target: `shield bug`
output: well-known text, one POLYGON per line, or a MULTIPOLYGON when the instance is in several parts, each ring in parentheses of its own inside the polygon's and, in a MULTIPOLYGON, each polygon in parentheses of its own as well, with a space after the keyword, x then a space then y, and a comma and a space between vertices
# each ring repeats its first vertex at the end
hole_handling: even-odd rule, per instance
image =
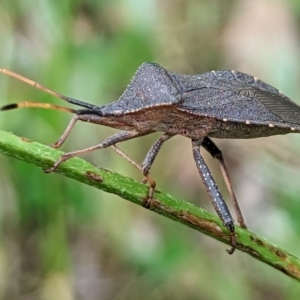
POLYGON ((110 146, 125 158, 140 168, 146 179, 150 184, 149 195, 146 205, 151 205, 151 200, 155 186, 155 182, 149 175, 149 171, 159 151, 164 143, 175 135, 183 135, 191 140, 193 155, 197 168, 214 207, 219 217, 230 232, 231 248, 228 253, 232 254, 236 247, 236 242, 234 222, 227 206, 200 152, 201 146, 205 148, 212 156, 219 160, 220 166, 232 199, 241 226, 246 227, 232 187, 226 166, 221 152, 210 138, 244 139, 255 138, 300 131, 300 108, 286 96, 273 87, 252 76, 239 72, 226 70, 220 71, 213 71, 196 75, 184 75, 168 71, 157 64, 151 63, 144 63, 139 68, 125 91, 117 101, 103 106, 98 106, 67 97, 6 69, 0 69, 0 71, 72 104, 82 107, 83 109, 73 109, 44 103, 26 102, 4 106, 1 110, 6 110, 21 107, 40 107, 67 111, 75 114, 63 134, 53 146, 57 148, 63 144, 77 121, 83 121, 116 128, 122 130, 95 146, 63 154, 46 172, 52 172, 62 163, 72 157, 110 146), (141 167, 115 146, 117 143, 153 133, 158 131, 163 132, 161 138, 156 141, 149 151, 141 167))

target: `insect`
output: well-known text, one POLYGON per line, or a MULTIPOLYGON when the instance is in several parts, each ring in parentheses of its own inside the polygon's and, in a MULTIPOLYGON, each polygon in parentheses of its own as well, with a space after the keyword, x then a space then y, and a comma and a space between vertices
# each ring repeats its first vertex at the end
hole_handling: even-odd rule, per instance
POLYGON ((200 152, 201 145, 219 161, 222 173, 234 204, 239 223, 242 227, 246 226, 230 181, 229 175, 221 151, 210 138, 245 139, 263 137, 294 132, 300 132, 300 107, 293 102, 275 88, 252 76, 239 72, 226 70, 214 71, 196 75, 184 75, 168 71, 156 63, 143 63, 139 68, 125 91, 117 101, 103 106, 98 106, 65 96, 47 88, 36 82, 5 69, 0 69, 0 71, 72 104, 82 107, 83 109, 75 109, 43 103, 33 102, 23 102, 4 106, 0 110, 6 110, 21 107, 36 107, 66 111, 75 114, 64 132, 54 145, 57 149, 63 144, 77 121, 88 122, 120 129, 121 131, 109 137, 99 144, 95 146, 63 154, 46 172, 52 172, 62 163, 72 157, 110 146, 121 155, 141 169, 146 180, 150 184, 148 199, 144 205, 151 205, 155 183, 149 174, 150 169, 163 144, 175 135, 181 135, 190 139, 194 158, 197 168, 214 207, 218 215, 230 233, 231 249, 226 251, 232 255, 236 247, 235 225, 229 210, 200 152), (162 136, 156 141, 147 154, 141 167, 115 146, 117 143, 150 134, 158 131, 163 132, 162 136))

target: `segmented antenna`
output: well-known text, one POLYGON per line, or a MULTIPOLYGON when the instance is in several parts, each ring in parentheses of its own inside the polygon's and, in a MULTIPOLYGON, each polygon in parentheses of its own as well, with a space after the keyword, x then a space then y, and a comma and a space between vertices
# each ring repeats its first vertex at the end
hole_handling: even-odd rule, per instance
POLYGON ((4 106, 0 108, 1 111, 9 110, 23 107, 40 108, 46 109, 50 109, 68 112, 72 113, 76 113, 77 111, 74 109, 69 108, 61 106, 49 104, 50 103, 32 102, 28 101, 24 101, 24 102, 9 104, 4 106))
POLYGON ((52 95, 53 96, 61 99, 75 105, 91 109, 96 108, 97 108, 97 106, 92 104, 87 103, 73 98, 65 96, 40 84, 35 81, 32 80, 22 76, 14 72, 7 69, 0 68, 0 72, 4 74, 8 75, 26 83, 27 84, 45 92, 52 95))

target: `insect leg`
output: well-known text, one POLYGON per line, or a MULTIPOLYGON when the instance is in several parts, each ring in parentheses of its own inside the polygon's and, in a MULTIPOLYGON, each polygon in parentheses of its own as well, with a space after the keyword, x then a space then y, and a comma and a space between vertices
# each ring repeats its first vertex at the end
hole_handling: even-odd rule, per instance
POLYGON ((200 147, 202 143, 202 140, 198 141, 192 139, 192 147, 194 159, 196 163, 197 168, 205 187, 211 199, 213 205, 218 215, 222 221, 224 225, 229 229, 230 235, 231 244, 232 248, 226 251, 230 254, 233 253, 236 247, 236 242, 234 222, 227 206, 222 196, 220 191, 213 178, 207 166, 200 153, 200 147))
POLYGON ((149 175, 149 171, 154 161, 164 142, 171 138, 173 136, 166 133, 160 137, 152 146, 148 152, 142 164, 142 171, 145 178, 149 183, 151 188, 150 188, 147 201, 145 204, 146 208, 151 206, 151 201, 153 198, 153 194, 155 190, 155 184, 153 188, 151 185, 151 181, 148 180, 152 178, 149 175))
POLYGON ((106 139, 101 143, 95 146, 89 147, 84 149, 66 153, 61 156, 54 164, 53 166, 46 170, 44 171, 48 173, 54 171, 60 164, 69 159, 73 157, 88 153, 102 148, 106 148, 117 143, 125 141, 134 138, 145 135, 151 133, 149 132, 148 132, 126 131, 121 131, 111 136, 106 139))
POLYGON ((156 183, 150 176, 149 171, 154 161, 164 142, 171 138, 173 136, 165 133, 160 139, 155 142, 148 152, 141 166, 129 157, 122 151, 116 146, 111 146, 111 148, 128 161, 132 164, 142 172, 145 178, 144 178, 143 182, 148 182, 150 187, 149 190, 148 197, 145 202, 144 204, 147 208, 151 206, 151 200, 152 200, 156 185, 156 183))
POLYGON ((221 151, 215 144, 212 140, 207 137, 205 137, 202 143, 202 146, 209 152, 212 157, 217 159, 219 162, 221 171, 228 190, 232 200, 237 217, 239 223, 241 227, 246 228, 247 228, 246 223, 245 225, 244 219, 235 194, 232 186, 228 171, 221 151))
POLYGON ((139 170, 142 172, 142 170, 143 170, 141 165, 136 162, 136 161, 131 158, 118 147, 116 145, 113 145, 109 147, 111 148, 118 154, 134 166, 139 170))
MULTIPOLYGON (((145 182, 143 179, 143 183, 149 182, 149 187, 148 196, 146 200, 145 198, 144 206, 149 207, 150 205, 148 204, 149 200, 147 199, 151 199, 153 198, 154 190, 155 192, 156 183, 149 174, 148 172, 145 176, 145 182)), ((137 163, 137 162, 132 159, 120 149, 116 146, 114 145, 110 147, 114 150, 114 151, 125 159, 133 165, 142 172, 143 172, 143 167, 137 163)))
POLYGON ((79 119, 79 118, 76 114, 71 120, 68 125, 64 132, 57 142, 55 142, 52 146, 53 148, 57 148, 61 147, 61 146, 65 141, 69 135, 75 124, 79 119))
POLYGON ((146 177, 154 161, 164 142, 171 138, 174 135, 170 135, 166 133, 160 137, 152 146, 148 152, 142 164, 143 171, 143 175, 146 177))

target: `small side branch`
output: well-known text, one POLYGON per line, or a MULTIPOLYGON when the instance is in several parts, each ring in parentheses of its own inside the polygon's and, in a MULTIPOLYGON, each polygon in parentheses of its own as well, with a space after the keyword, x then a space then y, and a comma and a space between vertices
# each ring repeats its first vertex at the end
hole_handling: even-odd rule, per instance
MULTIPOLYGON (((107 192, 116 194, 122 198, 142 206, 143 202, 143 198, 147 196, 148 190, 146 186, 131 179, 114 172, 93 166, 93 165, 79 158, 73 158, 62 164, 55 172, 107 192)), ((184 224, 216 239, 226 244, 230 244, 230 235, 227 229, 221 223, 218 217, 190 203, 157 191, 154 195, 153 205, 150 209, 166 217, 184 224)), ((286 251, 271 244, 265 239, 245 229, 236 226, 237 242, 237 249, 238 249, 267 264, 293 278, 300 281, 300 259, 290 254, 286 251)), ((45 169, 50 167, 61 156, 62 152, 52 148, 6 132, 0 131, 0 152, 9 156, 16 158, 45 169)), ((231 256, 227 259, 234 259, 231 256)))

